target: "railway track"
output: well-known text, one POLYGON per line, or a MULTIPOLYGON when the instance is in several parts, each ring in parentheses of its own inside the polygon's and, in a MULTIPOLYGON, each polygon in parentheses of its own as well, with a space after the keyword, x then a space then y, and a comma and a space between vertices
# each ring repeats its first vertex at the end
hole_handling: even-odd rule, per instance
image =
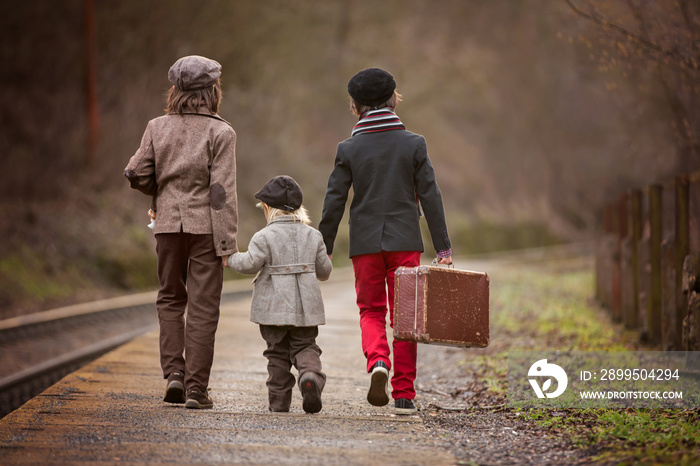
MULTIPOLYGON (((155 304, 157 292, 148 292, 76 305, 48 311, 16 317, 0 321, 0 419, 65 376, 91 361, 140 335, 158 328, 155 304)), ((221 301, 228 301, 249 296, 253 288, 248 281, 238 281, 225 282, 221 301)))

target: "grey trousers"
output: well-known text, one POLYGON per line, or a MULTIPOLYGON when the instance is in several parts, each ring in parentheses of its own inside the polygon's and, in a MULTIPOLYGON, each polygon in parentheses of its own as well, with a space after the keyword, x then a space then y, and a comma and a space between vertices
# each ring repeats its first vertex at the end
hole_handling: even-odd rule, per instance
POLYGON ((304 327, 260 325, 260 332, 267 345, 267 349, 262 353, 268 360, 267 368, 269 376, 266 383, 268 390, 270 410, 277 412, 285 412, 289 410, 291 404, 293 388, 296 380, 290 371, 292 364, 297 370, 300 379, 307 374, 313 375, 321 392, 325 386, 326 376, 322 371, 320 356, 322 352, 315 340, 318 335, 318 327, 304 327))
POLYGON ((185 375, 184 383, 186 389, 198 388, 205 393, 208 386, 214 351, 215 333, 218 325, 221 293, 223 281, 223 267, 220 259, 216 254, 212 235, 198 235, 182 233, 156 234, 156 248, 158 259, 157 269, 160 286, 156 304, 160 327, 160 360, 164 378, 174 371, 182 371, 185 375))

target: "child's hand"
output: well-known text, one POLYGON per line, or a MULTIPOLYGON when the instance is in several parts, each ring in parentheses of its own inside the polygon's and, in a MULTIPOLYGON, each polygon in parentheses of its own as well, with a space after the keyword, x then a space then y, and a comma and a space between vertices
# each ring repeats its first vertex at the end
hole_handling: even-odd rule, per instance
POLYGON ((227 262, 230 255, 223 255, 225 256, 221 256, 222 260, 223 266, 225 269, 227 266, 227 262))

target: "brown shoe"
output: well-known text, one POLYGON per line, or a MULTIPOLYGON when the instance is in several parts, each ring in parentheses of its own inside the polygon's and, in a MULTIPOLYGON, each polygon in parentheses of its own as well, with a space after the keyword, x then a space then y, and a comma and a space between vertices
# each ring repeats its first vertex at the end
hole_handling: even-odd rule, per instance
POLYGON ((322 408, 321 392, 315 376, 311 374, 305 374, 300 380, 299 384, 302 395, 302 406, 304 411, 311 414, 320 412, 322 408))
POLYGON ((173 371, 168 377, 163 401, 170 403, 185 403, 184 374, 178 371, 173 371))
POLYGON ((186 408, 199 409, 209 409, 213 407, 213 401, 205 390, 204 394, 200 389, 196 388, 191 389, 187 390, 187 399, 185 405, 186 408))

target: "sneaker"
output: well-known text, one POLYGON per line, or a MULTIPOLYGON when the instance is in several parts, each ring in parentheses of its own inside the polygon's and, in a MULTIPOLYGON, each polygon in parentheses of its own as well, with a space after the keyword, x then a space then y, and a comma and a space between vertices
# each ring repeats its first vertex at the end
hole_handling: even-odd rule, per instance
POLYGON ((299 383, 303 399, 302 404, 303 409, 305 412, 310 414, 319 412, 322 408, 321 391, 314 375, 310 374, 306 374, 301 378, 299 383))
POLYGON ((416 413, 417 409, 412 400, 403 398, 395 400, 395 414, 400 415, 408 415, 416 413))
POLYGON ((174 371, 168 376, 167 380, 166 389, 163 400, 164 402, 173 403, 185 403, 184 374, 178 371, 174 371))
POLYGON ((389 403, 389 398, 387 394, 387 385, 389 377, 389 373, 388 366, 382 361, 378 361, 373 367, 371 373, 371 380, 369 390, 367 394, 367 399, 370 404, 374 406, 384 406, 389 403))
POLYGON ((185 408, 200 409, 209 409, 213 407, 213 401, 205 390, 204 394, 200 389, 196 388, 191 389, 187 390, 187 400, 185 404, 185 408))

